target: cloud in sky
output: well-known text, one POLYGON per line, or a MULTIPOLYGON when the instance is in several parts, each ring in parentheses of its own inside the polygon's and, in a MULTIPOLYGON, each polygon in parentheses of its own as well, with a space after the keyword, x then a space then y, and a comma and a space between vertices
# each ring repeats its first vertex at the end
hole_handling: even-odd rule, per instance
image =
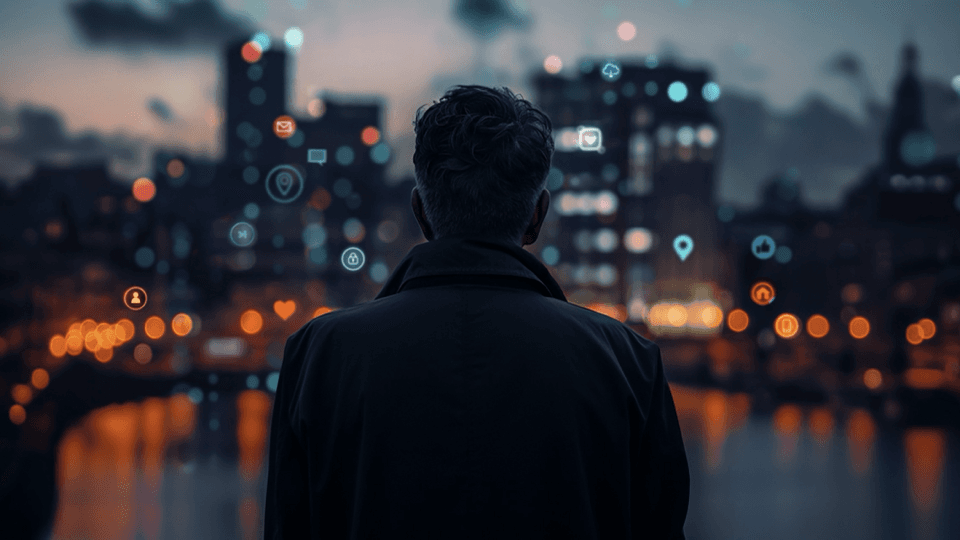
POLYGON ((248 19, 228 13, 222 8, 217 0, 196 0, 185 2, 172 2, 165 0, 162 13, 154 14, 145 12, 138 6, 130 1, 110 2, 103 0, 85 0, 67 5, 70 18, 88 44, 95 46, 117 46, 124 49, 138 49, 150 47, 203 49, 208 48, 218 48, 231 41, 252 35, 254 31, 253 23, 248 19))

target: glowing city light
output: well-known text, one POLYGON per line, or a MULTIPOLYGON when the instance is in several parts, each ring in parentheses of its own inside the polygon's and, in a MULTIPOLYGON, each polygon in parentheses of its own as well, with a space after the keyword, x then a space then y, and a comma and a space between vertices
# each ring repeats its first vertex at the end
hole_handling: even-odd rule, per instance
POLYGON ((882 374, 878 369, 874 368, 868 368, 864 373, 863 380, 866 387, 872 390, 879 388, 882 383, 882 374))
POLYGON ((287 46, 294 50, 299 50, 303 43, 304 37, 302 30, 297 27, 290 27, 284 34, 284 39, 287 46))
POLYGON ((912 324, 907 327, 905 334, 905 337, 908 342, 913 345, 919 345, 923 340, 923 331, 919 324, 912 324))
POLYGON ((244 60, 249 63, 253 63, 259 61, 262 55, 262 49, 258 43, 254 41, 251 41, 244 44, 241 49, 241 55, 244 60))
POLYGON ((688 95, 688 88, 682 81, 675 81, 668 86, 667 93, 670 100, 677 103, 684 101, 688 95))
POLYGON ((254 334, 260 331, 263 325, 263 317, 256 309, 249 309, 242 314, 240 320, 240 324, 243 331, 248 334, 254 334))
POLYGON ((812 337, 817 338, 821 338, 827 335, 830 327, 829 322, 823 315, 815 314, 810 317, 807 321, 806 326, 807 333, 812 337))
POLYGON ((134 182, 132 186, 132 193, 134 198, 138 201, 142 203, 148 202, 154 198, 156 194, 156 186, 149 178, 141 177, 134 182))
POLYGON ((151 316, 144 322, 144 331, 146 335, 152 339, 159 339, 165 334, 165 323, 159 316, 151 316))
POLYGON ((183 337, 190 333, 193 327, 193 321, 191 317, 185 313, 179 313, 172 318, 171 325, 171 331, 178 336, 183 337))
POLYGON ((50 381, 50 376, 46 369, 40 368, 35 368, 31 374, 31 384, 39 390, 41 390, 47 387, 50 381))
POLYGON ((748 327, 749 321, 749 316, 743 309, 735 309, 730 311, 727 317, 727 324, 730 329, 735 332, 742 332, 748 327))
POLYGON ((933 320, 928 318, 924 318, 916 322, 922 332, 922 339, 927 340, 932 339, 936 333, 936 325, 933 320))
POLYGON ((380 133, 378 129, 373 126, 366 126, 361 132, 360 138, 363 143, 367 146, 371 146, 377 143, 380 139, 380 133))
POLYGON ((617 30, 617 34, 619 38, 623 41, 630 41, 635 38, 636 34, 636 27, 633 23, 628 21, 624 21, 618 25, 617 30))
POLYGON ((868 320, 860 315, 852 319, 849 324, 849 332, 851 336, 857 339, 864 339, 870 332, 870 325, 868 320))
POLYGON ((708 82, 703 86, 702 91, 702 95, 705 100, 709 102, 715 102, 720 96, 720 88, 718 84, 714 82, 708 82))
POLYGON ((562 62, 559 56, 555 55, 551 55, 546 57, 543 64, 545 71, 550 74, 556 74, 560 72, 562 68, 562 62))

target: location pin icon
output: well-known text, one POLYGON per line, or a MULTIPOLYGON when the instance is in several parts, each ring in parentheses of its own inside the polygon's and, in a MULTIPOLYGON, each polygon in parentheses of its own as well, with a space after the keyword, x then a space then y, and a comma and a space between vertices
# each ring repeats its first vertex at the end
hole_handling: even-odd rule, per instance
POLYGON ((293 184, 293 180, 291 175, 287 172, 283 172, 277 175, 277 180, 278 188, 282 195, 286 196, 289 192, 293 184))
POLYGON ((673 244, 675 251, 682 261, 685 261, 692 251, 694 246, 693 241, 688 235, 683 234, 676 237, 673 244))

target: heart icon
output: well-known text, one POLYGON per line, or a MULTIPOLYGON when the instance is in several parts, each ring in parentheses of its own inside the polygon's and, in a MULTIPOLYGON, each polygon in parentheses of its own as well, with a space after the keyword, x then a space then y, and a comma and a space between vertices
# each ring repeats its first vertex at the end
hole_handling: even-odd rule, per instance
POLYGON ((289 192, 293 184, 293 179, 290 173, 286 172, 283 172, 277 175, 277 180, 278 188, 282 195, 286 196, 289 192))
POLYGON ((275 313, 283 319, 286 320, 296 311, 296 303, 292 300, 284 301, 276 300, 273 306, 275 313))
POLYGON ((596 135, 590 134, 584 134, 583 139, 584 137, 584 140, 587 144, 592 146, 596 141, 596 135))

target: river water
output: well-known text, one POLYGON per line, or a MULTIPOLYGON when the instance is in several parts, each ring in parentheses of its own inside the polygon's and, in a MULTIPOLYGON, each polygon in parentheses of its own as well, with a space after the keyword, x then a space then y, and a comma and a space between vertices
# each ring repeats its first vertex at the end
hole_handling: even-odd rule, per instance
MULTIPOLYGON (((960 538, 960 445, 956 432, 941 428, 920 427, 904 429, 885 427, 863 409, 840 409, 782 404, 766 415, 755 411, 748 395, 672 385, 691 468, 691 499, 685 530, 688 539, 955 539, 960 538)), ((51 539, 58 540, 262 539, 262 514, 271 394, 249 389, 237 394, 206 395, 196 403, 183 394, 95 410, 67 433, 58 450, 59 499, 51 539)))

